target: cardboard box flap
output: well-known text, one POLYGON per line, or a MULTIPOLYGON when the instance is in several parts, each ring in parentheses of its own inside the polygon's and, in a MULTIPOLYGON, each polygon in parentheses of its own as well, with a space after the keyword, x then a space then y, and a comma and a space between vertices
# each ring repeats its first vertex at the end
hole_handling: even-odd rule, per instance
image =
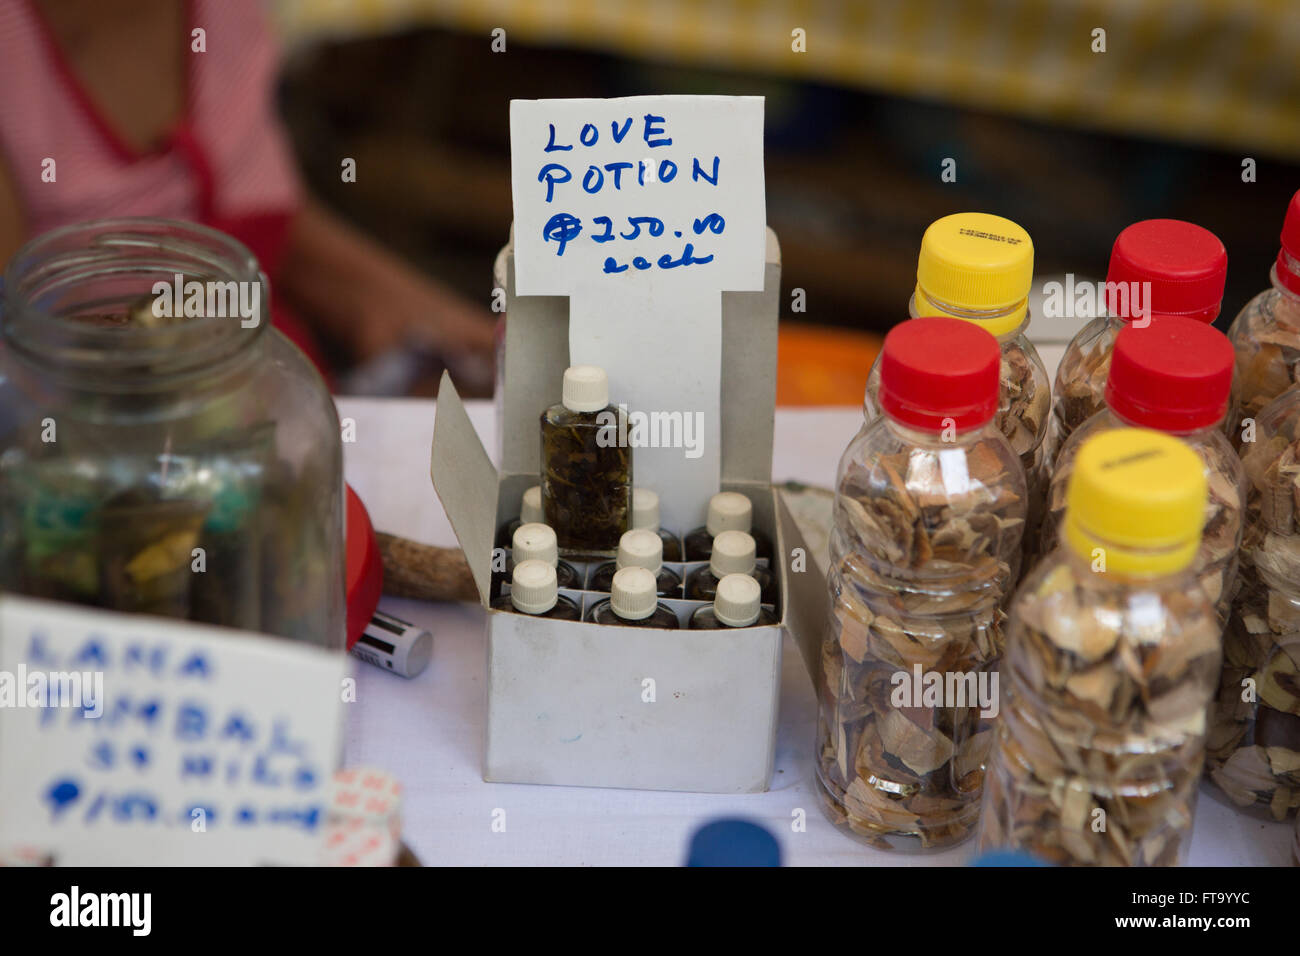
POLYGON ((774 488, 788 572, 785 617, 785 627, 798 647, 815 691, 821 664, 821 643, 824 631, 827 602, 825 581, 780 490, 774 488), (795 564, 796 548, 801 553, 802 564, 795 564))
POLYGON ((721 437, 721 482, 771 482, 773 453, 781 261, 779 243, 773 230, 769 227, 766 231, 766 259, 764 289, 756 292, 723 292, 722 297, 722 325, 723 351, 720 378, 722 420, 721 437))
MULTIPOLYGON (((778 239, 770 227, 766 232, 766 260, 764 289, 757 292, 723 292, 722 299, 723 356, 719 382, 723 420, 721 428, 721 481, 770 483, 776 386, 777 339, 781 261, 778 239)), ((537 419, 543 409, 559 401, 563 373, 569 362, 568 298, 564 296, 516 296, 513 246, 508 243, 497 257, 494 267, 494 285, 506 291, 509 308, 506 324, 500 416, 500 461, 503 474, 537 474, 541 466, 537 419)))
POLYGON ((498 484, 498 474, 480 440, 448 373, 444 370, 437 397, 435 423, 431 451, 430 475, 436 491, 464 552, 480 595, 481 603, 486 607, 490 594, 492 547, 495 536, 498 484))

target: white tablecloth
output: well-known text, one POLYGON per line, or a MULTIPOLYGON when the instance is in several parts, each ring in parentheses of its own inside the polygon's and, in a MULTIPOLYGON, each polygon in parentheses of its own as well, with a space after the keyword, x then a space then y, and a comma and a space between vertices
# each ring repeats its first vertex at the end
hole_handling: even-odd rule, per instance
MULTIPOLYGON (((973 856, 974 842, 943 853, 920 856, 892 854, 863 847, 834 830, 821 815, 813 788, 814 694, 800 656, 787 637, 772 790, 764 794, 720 795, 493 784, 482 781, 485 692, 484 611, 470 605, 438 605, 384 598, 382 609, 432 630, 435 654, 427 671, 410 681, 357 662, 358 701, 347 708, 346 757, 349 766, 376 766, 396 774, 405 785, 405 840, 425 864, 681 865, 690 834, 702 821, 724 815, 749 817, 777 834, 788 865, 909 865, 960 864, 973 856), (807 820, 802 833, 792 825, 800 816, 807 820)), ((368 507, 376 528, 430 544, 455 545, 455 538, 431 485, 427 466, 436 406, 429 400, 339 399, 340 416, 356 420, 356 442, 344 445, 346 477, 368 507)), ((1292 827, 1249 818, 1224 805, 1210 787, 1203 785, 1189 863, 1205 865, 1288 865, 1292 827)), ((858 409, 782 410, 776 416, 774 479, 831 485, 839 455, 862 421, 858 409)), ((469 412, 489 453, 494 450, 493 417, 489 403, 470 403, 469 412)))

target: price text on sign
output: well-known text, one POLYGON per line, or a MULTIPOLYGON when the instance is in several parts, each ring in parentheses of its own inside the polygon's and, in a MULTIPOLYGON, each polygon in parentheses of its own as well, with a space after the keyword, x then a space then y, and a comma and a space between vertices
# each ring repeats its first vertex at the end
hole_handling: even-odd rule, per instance
POLYGON ((28 843, 50 849, 59 862, 256 863, 311 863, 319 853, 324 812, 338 749, 340 683, 348 666, 343 656, 237 632, 11 598, 0 599, 0 683, 7 679, 25 696, 0 707, 0 842, 28 843), (35 692, 39 686, 64 688, 59 694, 35 692))

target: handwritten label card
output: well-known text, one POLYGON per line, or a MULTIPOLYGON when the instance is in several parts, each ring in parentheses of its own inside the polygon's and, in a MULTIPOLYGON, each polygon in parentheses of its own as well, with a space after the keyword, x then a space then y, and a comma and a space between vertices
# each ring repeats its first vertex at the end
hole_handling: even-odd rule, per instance
POLYGON ((0 847, 23 845, 49 850, 58 864, 81 865, 312 865, 322 858, 325 814, 340 747, 341 685, 350 665, 344 654, 231 630, 5 596, 0 599, 0 847))
POLYGON ((721 291, 761 291, 764 279, 766 230, 763 159, 763 99, 759 97, 659 96, 610 99, 518 100, 510 103, 516 292, 520 295, 567 295, 570 300, 570 363, 601 365, 610 376, 611 400, 647 426, 639 437, 631 431, 636 483, 659 490, 664 526, 687 527, 701 523, 708 496, 718 489, 720 438, 721 291))

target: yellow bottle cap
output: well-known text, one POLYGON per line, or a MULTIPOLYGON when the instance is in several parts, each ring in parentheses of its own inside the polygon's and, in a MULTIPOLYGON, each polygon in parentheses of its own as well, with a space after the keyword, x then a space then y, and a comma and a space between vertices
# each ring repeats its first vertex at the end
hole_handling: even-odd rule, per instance
POLYGON ((1020 226, 1006 218, 984 213, 958 213, 941 218, 930 225, 923 236, 917 267, 916 315, 948 315, 975 322, 995 336, 1001 336, 1014 330, 1025 320, 1033 270, 1033 245, 1028 233, 1020 226), (969 312, 1003 312, 1007 314, 986 318, 971 317, 969 312))
POLYGON ((1080 446, 1068 484, 1064 536, 1069 547, 1098 571, 1151 576, 1176 572, 1192 562, 1200 543, 1207 492, 1203 461, 1185 444, 1172 436, 1144 429, 1117 429, 1093 437, 1080 446))

